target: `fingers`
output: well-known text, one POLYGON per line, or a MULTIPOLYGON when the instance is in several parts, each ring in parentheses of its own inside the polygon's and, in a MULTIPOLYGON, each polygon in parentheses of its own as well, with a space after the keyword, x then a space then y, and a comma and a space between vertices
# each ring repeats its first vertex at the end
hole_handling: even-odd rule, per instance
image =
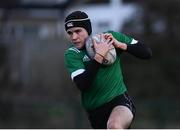
POLYGON ((99 38, 104 39, 104 40, 101 40, 100 44, 98 39, 98 41, 96 41, 97 39, 92 38, 93 45, 94 47, 95 53, 98 53, 102 55, 103 56, 107 56, 105 55, 109 52, 108 51, 115 47, 113 46, 112 42, 113 44, 113 40, 109 39, 105 40, 104 36, 103 34, 100 34, 99 38))
POLYGON ((100 34, 100 41, 103 41, 104 37, 104 34, 100 34))
POLYGON ((108 46, 109 50, 110 50, 114 48, 113 43, 113 41, 111 40, 106 44, 110 45, 108 46))
POLYGON ((113 42, 114 44, 114 41, 110 39, 109 38, 106 42, 108 45, 109 50, 113 49, 114 47, 113 42))
POLYGON ((97 43, 95 39, 93 38, 92 37, 93 46, 96 47, 97 45, 97 43))
MULTIPOLYGON (((98 34, 100 35, 100 39, 102 40, 100 40, 102 44, 105 44, 103 45, 108 44, 106 46, 110 48, 112 48, 114 41, 114 40, 110 38, 106 38, 108 39, 104 38, 108 36, 110 37, 113 35, 109 34, 98 34), (102 39, 106 39, 107 40, 104 40, 102 39)), ((96 44, 98 44, 96 40, 97 39, 92 38, 93 44, 95 48, 99 45, 96 44)))
POLYGON ((106 33, 104 35, 105 39, 111 39, 112 41, 113 37, 112 34, 106 33))
POLYGON ((107 39, 106 42, 108 44, 112 44, 113 42, 113 40, 109 39, 107 39))

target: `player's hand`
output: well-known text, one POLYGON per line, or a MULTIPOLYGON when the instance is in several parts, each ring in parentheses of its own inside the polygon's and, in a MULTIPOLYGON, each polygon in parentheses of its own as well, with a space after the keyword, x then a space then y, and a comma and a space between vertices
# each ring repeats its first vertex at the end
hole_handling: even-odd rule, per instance
MULTIPOLYGON (((93 39, 93 45, 95 50, 95 54, 94 58, 97 62, 102 63, 105 59, 105 57, 109 50, 113 48, 112 41, 109 40, 111 39, 106 40, 105 42, 97 43, 95 39, 93 39)), ((103 34, 100 34, 101 39, 104 37, 103 34)))
POLYGON ((112 34, 108 33, 105 33, 104 35, 105 39, 108 39, 113 42, 111 43, 113 44, 115 48, 120 48, 118 49, 126 50, 127 49, 127 45, 126 44, 119 41, 114 38, 112 34))
MULTIPOLYGON (((95 39, 93 39, 93 44, 95 51, 95 53, 97 53, 105 57, 107 53, 111 48, 112 50, 113 45, 111 44, 114 42, 109 39, 108 38, 105 42, 97 43, 95 39)), ((104 36, 104 34, 100 34, 101 40, 104 36)))

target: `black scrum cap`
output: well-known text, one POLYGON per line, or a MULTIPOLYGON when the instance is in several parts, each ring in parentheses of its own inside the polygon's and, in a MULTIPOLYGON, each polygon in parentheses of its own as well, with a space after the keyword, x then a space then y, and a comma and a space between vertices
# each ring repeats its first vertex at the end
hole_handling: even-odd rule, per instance
POLYGON ((91 22, 89 18, 88 19, 88 15, 84 12, 80 11, 75 11, 71 13, 66 17, 65 22, 65 29, 66 31, 71 28, 74 27, 83 27, 88 32, 89 36, 92 32, 91 22))

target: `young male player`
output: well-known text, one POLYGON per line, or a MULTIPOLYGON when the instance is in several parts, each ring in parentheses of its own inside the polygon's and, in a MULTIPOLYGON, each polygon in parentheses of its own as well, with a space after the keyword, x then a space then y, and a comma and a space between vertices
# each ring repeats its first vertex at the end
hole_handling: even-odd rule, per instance
POLYGON ((98 44, 94 41, 93 42, 96 54, 92 60, 87 55, 85 46, 85 42, 87 38, 91 35, 92 31, 91 22, 88 16, 85 12, 79 11, 74 11, 67 16, 65 20, 65 29, 70 40, 73 45, 67 49, 65 53, 65 64, 71 76, 72 81, 74 82, 81 92, 82 100, 82 104, 87 112, 92 128, 111 129, 117 129, 129 128, 132 122, 135 115, 135 107, 131 99, 128 94, 126 86, 124 83, 123 78, 120 62, 121 61, 120 54, 126 52, 143 59, 149 59, 151 56, 151 49, 134 39, 121 33, 112 31, 108 31, 100 36, 108 38, 108 41, 100 44, 98 44), (115 61, 112 65, 106 66, 102 65, 102 62, 109 49, 111 49, 112 45, 116 48, 117 57, 115 61))

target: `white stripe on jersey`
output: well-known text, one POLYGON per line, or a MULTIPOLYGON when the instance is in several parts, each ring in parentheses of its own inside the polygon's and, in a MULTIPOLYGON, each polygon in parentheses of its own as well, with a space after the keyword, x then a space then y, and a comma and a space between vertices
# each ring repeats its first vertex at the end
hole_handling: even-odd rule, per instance
POLYGON ((76 76, 83 73, 85 70, 86 69, 79 69, 71 73, 71 79, 73 80, 75 76, 76 76))
POLYGON ((133 39, 130 44, 136 44, 138 41, 134 39, 133 39))
POLYGON ((75 52, 79 53, 80 52, 77 48, 73 47, 69 48, 68 50, 76 51, 75 52))

